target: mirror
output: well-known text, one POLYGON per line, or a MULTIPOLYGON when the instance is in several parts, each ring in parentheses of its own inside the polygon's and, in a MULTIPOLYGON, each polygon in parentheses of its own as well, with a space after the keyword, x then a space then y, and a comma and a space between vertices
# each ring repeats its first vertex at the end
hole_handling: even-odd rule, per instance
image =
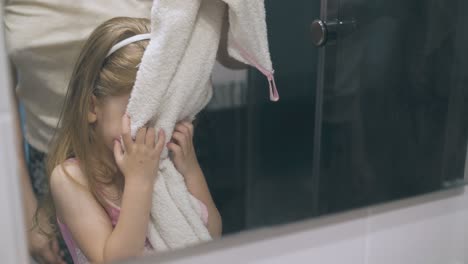
MULTIPOLYGON (((214 93, 211 102, 196 118, 194 140, 196 154, 214 201, 222 217, 223 236, 262 227, 283 224, 405 198, 462 185, 465 164, 468 130, 468 77, 468 34, 466 30, 468 6, 463 0, 404 1, 334 0, 298 0, 289 3, 265 0, 270 51, 275 70, 275 78, 281 98, 276 104, 268 100, 268 84, 262 74, 253 69, 230 70, 217 63, 212 78, 214 93), (318 18, 326 30, 311 33, 311 23, 318 18), (321 48, 314 45, 318 33, 328 34, 321 48)), ((26 43, 13 39, 24 33, 13 11, 18 8, 18 1, 9 1, 6 6, 7 41, 10 57, 17 70, 14 74, 20 82, 34 70, 29 65, 46 65, 52 57, 30 56, 43 48, 39 38, 35 46, 21 50, 26 43), (28 58, 36 58, 29 64, 28 58)), ((44 152, 30 146, 32 138, 47 135, 53 131, 31 128, 44 120, 34 119, 40 106, 34 102, 41 92, 18 89, 26 125, 26 157, 31 175, 43 166, 44 152)), ((57 48, 56 56, 64 66, 71 68, 73 63, 65 51, 57 48)), ((29 15, 36 18, 53 11, 36 5, 29 15)), ((46 182, 31 180, 36 195, 42 191, 46 182)), ((46 98, 48 104, 57 104, 61 95, 58 91, 55 97, 46 98)), ((83 20, 93 24, 92 15, 82 10, 83 20)), ((115 7, 125 15, 128 3, 120 3, 115 7)), ((60 42, 60 36, 56 36, 59 44, 74 46, 78 52, 79 43, 60 42)), ((150 4, 141 2, 141 12, 150 4)), ((51 18, 50 23, 61 24, 51 18)))
POLYGON ((269 102, 266 94, 267 84, 260 73, 250 69, 245 79, 247 89, 240 95, 234 87, 228 97, 221 87, 229 84, 240 90, 243 84, 229 81, 215 86, 214 105, 218 97, 244 102, 221 110, 208 107, 200 117, 197 135, 200 161, 203 166, 214 197, 224 218, 224 229, 226 233, 285 223, 409 197, 464 184, 463 175, 467 138, 467 123, 464 117, 467 112, 467 75, 462 66, 468 64, 468 57, 463 47, 468 37, 461 26, 467 21, 461 10, 468 11, 462 1, 401 1, 389 3, 361 0, 298 1, 287 5, 279 2, 266 1, 270 46, 276 72, 275 75, 282 99, 276 103, 269 102), (316 48, 310 26, 312 22, 319 17, 327 22, 330 38, 324 47, 316 48), (215 140, 216 144, 208 144, 209 140, 215 140))

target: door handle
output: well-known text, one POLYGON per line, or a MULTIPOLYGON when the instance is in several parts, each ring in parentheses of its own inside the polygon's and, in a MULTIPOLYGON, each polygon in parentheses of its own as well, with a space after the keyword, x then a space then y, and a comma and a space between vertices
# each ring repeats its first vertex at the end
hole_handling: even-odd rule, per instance
POLYGON ((320 19, 312 21, 310 28, 312 39, 313 44, 317 47, 321 47, 333 42, 336 41, 338 33, 350 33, 356 29, 357 25, 356 20, 344 21, 335 20, 326 22, 320 19))

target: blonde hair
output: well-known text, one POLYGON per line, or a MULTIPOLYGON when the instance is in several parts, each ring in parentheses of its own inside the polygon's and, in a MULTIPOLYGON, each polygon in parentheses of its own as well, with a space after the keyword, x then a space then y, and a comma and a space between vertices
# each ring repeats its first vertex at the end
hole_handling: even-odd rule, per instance
MULTIPOLYGON (((106 21, 97 27, 92 33, 84 45, 78 58, 70 80, 58 127, 47 158, 47 173, 50 177, 52 171, 59 165, 66 172, 63 164, 67 159, 76 158, 79 162, 80 167, 87 179, 89 189, 94 196, 103 206, 107 205, 99 186, 114 184, 119 188, 119 197, 123 189, 123 176, 119 173, 114 161, 107 158, 103 151, 109 151, 97 137, 94 125, 89 123, 87 115, 92 106, 92 96, 94 95, 99 103, 108 96, 117 96, 130 93, 135 81, 137 70, 145 49, 148 44, 148 40, 137 41, 121 48, 106 58, 107 54, 113 45, 129 37, 150 32, 150 20, 142 18, 117 17, 106 21)), ((43 206, 53 228, 57 233, 55 209, 49 192, 43 206)))

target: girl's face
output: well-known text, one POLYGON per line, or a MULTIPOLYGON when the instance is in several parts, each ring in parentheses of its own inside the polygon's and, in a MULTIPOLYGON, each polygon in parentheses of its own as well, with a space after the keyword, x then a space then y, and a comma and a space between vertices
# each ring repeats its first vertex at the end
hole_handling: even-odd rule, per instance
POLYGON ((114 96, 109 96, 98 102, 96 100, 92 100, 95 102, 94 107, 94 113, 90 113, 90 117, 88 119, 90 123, 94 123, 97 135, 105 144, 108 149, 112 151, 113 149, 115 139, 119 140, 122 133, 122 118, 125 113, 127 105, 129 100, 130 94, 124 94, 126 95, 114 96))

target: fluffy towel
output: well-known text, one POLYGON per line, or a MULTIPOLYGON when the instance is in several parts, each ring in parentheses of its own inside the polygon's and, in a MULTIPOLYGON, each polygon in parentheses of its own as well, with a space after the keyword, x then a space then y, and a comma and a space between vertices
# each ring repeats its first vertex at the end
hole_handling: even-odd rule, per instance
MULTIPOLYGON (((220 39, 224 14, 227 6, 229 14, 228 52, 233 58, 255 67, 267 76, 270 86, 270 96, 273 101, 279 100, 274 82, 272 65, 268 47, 264 4, 263 0, 154 0, 151 12, 151 39, 143 57, 127 109, 132 121, 132 134, 135 135, 138 129, 148 123, 155 126, 156 130, 163 129, 168 136, 166 140, 170 140, 175 124, 182 120, 193 120, 196 114, 206 106, 212 95, 210 77, 215 61, 220 39)), ((156 252, 184 247, 204 241, 210 241, 211 237, 200 216, 200 208, 186 187, 183 176, 176 170, 165 149, 161 158, 159 175, 155 183, 148 237, 156 252)))

